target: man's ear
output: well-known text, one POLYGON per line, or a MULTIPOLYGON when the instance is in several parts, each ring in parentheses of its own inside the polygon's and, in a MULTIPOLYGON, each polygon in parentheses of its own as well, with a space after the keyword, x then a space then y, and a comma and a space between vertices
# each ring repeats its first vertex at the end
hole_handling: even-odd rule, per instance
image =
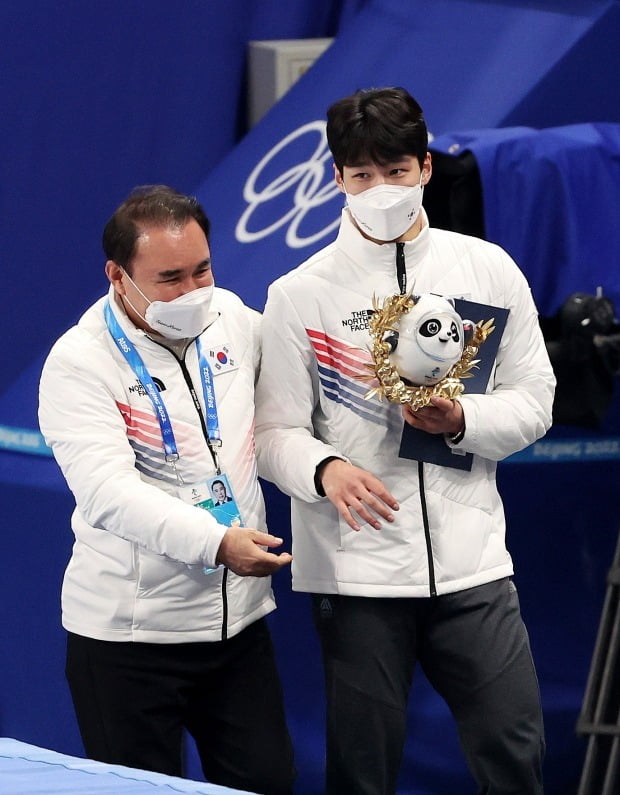
POLYGON ((125 286, 122 280, 125 271, 116 263, 112 260, 108 260, 105 265, 105 272, 107 277, 118 295, 123 296, 125 295, 125 286))
POLYGON ((337 167, 335 163, 333 164, 334 172, 334 177, 335 181, 341 192, 346 193, 346 190, 341 172, 337 167))
POLYGON ((422 168, 421 175, 421 183, 423 187, 430 181, 432 174, 432 158, 430 152, 427 152, 422 168))

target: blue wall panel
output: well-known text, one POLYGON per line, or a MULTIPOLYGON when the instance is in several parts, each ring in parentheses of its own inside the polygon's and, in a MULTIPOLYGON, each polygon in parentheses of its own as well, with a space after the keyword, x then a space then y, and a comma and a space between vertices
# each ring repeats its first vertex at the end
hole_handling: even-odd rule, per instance
MULTIPOLYGON (((295 0, 283 15, 280 0, 186 0, 172 8, 164 1, 112 0, 105 4, 29 0, 0 7, 2 134, 0 162, 1 365, 0 424, 36 429, 36 388, 42 360, 51 343, 105 287, 99 237, 107 216, 134 184, 163 181, 199 195, 214 223, 213 250, 216 280, 261 309, 268 284, 331 238, 343 200, 334 190, 322 125, 327 104, 361 86, 403 84, 421 100, 434 135, 486 141, 496 127, 545 129, 568 125, 620 124, 619 1, 447 0, 295 0), (337 35, 336 43, 251 132, 244 136, 245 51, 248 40, 337 35), (290 187, 272 198, 263 192, 252 207, 251 186, 260 193, 290 167, 290 187)), ((618 460, 503 464, 499 467, 520 594, 538 664, 547 717, 549 795, 570 795, 576 788, 585 743, 574 731, 618 528, 618 460)), ((0 733, 70 753, 82 753, 63 675, 64 634, 60 626, 59 588, 71 544, 69 521, 72 501, 51 459, 0 451, 0 503, 3 509, 2 558, 3 653, 0 659, 0 733)), ((301 795, 322 791, 322 675, 306 597, 290 593, 290 575, 284 571, 273 580, 281 608, 271 617, 298 754, 301 795)), ((419 675, 414 688, 410 718, 413 739, 404 762, 401 793, 420 795, 472 792, 447 710, 419 675)), ((605 197, 586 178, 569 183, 567 209, 537 232, 558 251, 587 200, 594 252, 606 235, 615 241, 606 212, 620 189, 615 171, 607 169, 605 197), (607 202, 597 216, 595 201, 607 202)), ((591 290, 589 262, 561 264, 553 253, 535 297, 550 312, 569 282, 591 290)), ((494 229, 494 239, 522 254, 509 223, 521 201, 515 188, 502 190, 502 171, 490 172, 486 159, 485 188, 507 210, 494 229)), ((271 526, 288 535, 287 499, 267 486, 271 526)), ((617 290, 618 263, 611 260, 595 264, 617 290)))

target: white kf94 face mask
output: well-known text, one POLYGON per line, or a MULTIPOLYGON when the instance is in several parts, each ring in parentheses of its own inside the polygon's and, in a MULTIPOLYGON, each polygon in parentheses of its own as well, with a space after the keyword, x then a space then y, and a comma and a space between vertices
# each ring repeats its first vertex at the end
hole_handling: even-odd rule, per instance
POLYGON ((143 297, 149 304, 143 316, 138 312, 126 295, 124 296, 133 310, 155 331, 168 339, 175 340, 197 337, 206 327, 212 318, 210 312, 210 307, 214 290, 214 285, 201 287, 184 294, 168 302, 148 299, 127 273, 129 279, 143 297))
POLYGON ((394 241, 409 229, 418 217, 422 205, 423 189, 421 183, 415 186, 380 184, 355 195, 347 193, 347 205, 355 221, 363 233, 374 239, 382 241, 394 241))

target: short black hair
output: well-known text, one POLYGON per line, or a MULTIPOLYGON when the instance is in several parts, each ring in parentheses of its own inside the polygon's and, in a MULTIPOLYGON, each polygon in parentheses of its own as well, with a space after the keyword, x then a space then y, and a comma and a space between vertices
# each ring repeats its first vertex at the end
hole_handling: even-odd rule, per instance
POLYGON ((107 259, 113 261, 131 275, 131 265, 136 252, 136 242, 145 227, 149 226, 168 227, 182 227, 191 219, 195 219, 203 231, 208 243, 210 232, 210 222, 198 201, 195 197, 185 195, 166 185, 145 185, 136 187, 116 210, 105 226, 102 239, 103 249, 107 259))
POLYGON ((336 166, 341 174, 344 166, 357 165, 366 162, 375 162, 381 164, 398 161, 404 156, 415 156, 422 168, 427 153, 428 141, 428 131, 420 105, 404 88, 398 87, 360 89, 353 94, 332 104, 327 111, 327 141, 336 166))

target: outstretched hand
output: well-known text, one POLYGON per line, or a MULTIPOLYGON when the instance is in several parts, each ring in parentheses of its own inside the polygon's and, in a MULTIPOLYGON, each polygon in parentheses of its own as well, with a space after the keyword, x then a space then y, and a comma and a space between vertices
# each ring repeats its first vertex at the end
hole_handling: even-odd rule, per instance
POLYGON ((334 505, 341 516, 353 530, 360 531, 360 525, 355 515, 376 529, 382 528, 378 517, 390 522, 394 521, 393 512, 399 509, 397 501, 380 480, 372 474, 341 459, 334 459, 326 464, 321 473, 321 484, 326 496, 334 505))
POLYGON ((265 551, 262 547, 279 547, 282 543, 282 539, 255 529, 234 526, 228 528, 219 546, 216 562, 226 566, 239 576, 267 576, 290 564, 292 560, 292 555, 285 552, 278 555, 265 551))

